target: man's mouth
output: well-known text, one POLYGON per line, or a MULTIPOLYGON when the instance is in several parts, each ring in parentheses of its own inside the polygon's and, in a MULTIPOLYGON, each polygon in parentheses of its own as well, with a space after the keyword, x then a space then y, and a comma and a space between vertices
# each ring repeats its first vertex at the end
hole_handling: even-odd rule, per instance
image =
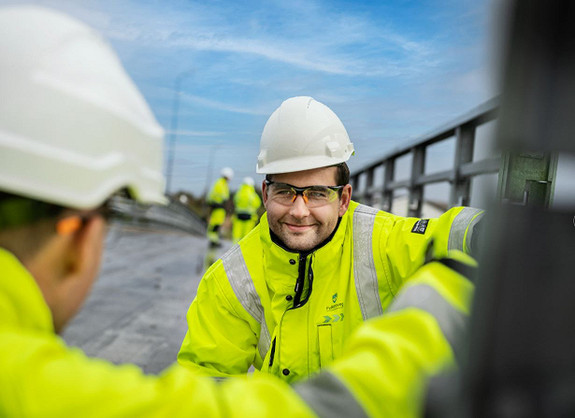
POLYGON ((293 224, 287 223, 283 223, 290 232, 300 233, 305 232, 312 229, 313 225, 293 224))

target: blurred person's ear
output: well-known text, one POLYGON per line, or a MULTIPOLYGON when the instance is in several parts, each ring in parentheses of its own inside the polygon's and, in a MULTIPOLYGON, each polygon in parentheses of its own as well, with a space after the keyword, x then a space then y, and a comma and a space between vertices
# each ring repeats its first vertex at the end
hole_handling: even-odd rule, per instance
POLYGON ((37 282, 52 313, 55 332, 61 332, 70 319, 75 315, 88 295, 98 273, 102 256, 105 233, 105 221, 99 216, 82 219, 76 216, 70 216, 59 221, 56 225, 56 232, 48 242, 31 262, 28 267, 37 282))

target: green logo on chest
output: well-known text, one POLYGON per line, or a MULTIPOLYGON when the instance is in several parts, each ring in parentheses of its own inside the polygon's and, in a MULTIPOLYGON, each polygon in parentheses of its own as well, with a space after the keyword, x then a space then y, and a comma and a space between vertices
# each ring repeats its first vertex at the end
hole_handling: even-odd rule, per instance
POLYGON ((343 321, 344 317, 344 314, 342 313, 338 315, 331 315, 329 316, 327 315, 322 318, 324 319, 323 324, 339 322, 339 321, 343 321))
POLYGON ((332 302, 335 303, 337 302, 338 294, 336 293, 334 294, 333 294, 332 298, 332 302))

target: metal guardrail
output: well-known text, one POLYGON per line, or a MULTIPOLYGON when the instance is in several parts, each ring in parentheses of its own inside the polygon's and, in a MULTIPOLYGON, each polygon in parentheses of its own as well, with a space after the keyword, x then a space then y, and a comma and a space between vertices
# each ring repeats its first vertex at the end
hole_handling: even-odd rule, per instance
MULTIPOLYGON (((395 190, 404 189, 408 191, 408 216, 421 217, 424 200, 424 186, 442 182, 450 184, 449 206, 469 206, 471 199, 471 180, 476 176, 495 173, 499 173, 498 199, 524 205, 538 202, 546 206, 551 202, 554 188, 557 156, 538 153, 507 153, 503 155, 474 160, 474 152, 477 128, 497 119, 500 99, 496 97, 428 134, 411 142, 405 146, 397 149, 363 168, 354 171, 350 178, 350 182, 354 190, 354 200, 373 206, 379 206, 383 211, 391 212, 395 190), (455 151, 452 167, 446 170, 426 173, 425 166, 427 149, 432 145, 455 138, 455 151), (399 180, 395 178, 396 160, 410 154, 412 157, 410 175, 407 179, 399 180), (375 185, 375 171, 383 167, 383 185, 375 185)), ((172 201, 166 206, 148 206, 140 205, 128 199, 117 199, 117 213, 123 214, 128 223, 159 227, 166 227, 199 235, 204 235, 206 231, 206 224, 201 218, 178 201, 172 201)))
POLYGON ((115 215, 115 219, 119 220, 121 223, 126 224, 145 227, 151 229, 171 229, 196 235, 205 235, 206 231, 206 226, 205 221, 178 201, 171 201, 166 205, 146 205, 140 204, 131 199, 126 198, 119 196, 115 196, 111 201, 109 206, 115 215))
POLYGON ((471 192, 471 180, 474 176, 499 172, 502 161, 502 157, 492 157, 473 162, 473 155, 477 128, 496 119, 499 102, 499 98, 493 98, 469 112, 428 134, 411 142, 407 145, 395 150, 365 167, 352 173, 350 181, 354 189, 354 200, 373 206, 376 199, 382 202, 381 208, 386 211, 391 211, 394 191, 401 189, 408 189, 408 216, 421 217, 423 202, 423 189, 425 185, 442 182, 450 182, 449 206, 464 205, 469 205, 471 192), (427 149, 430 145, 455 137, 455 157, 452 167, 447 170, 425 174, 425 158, 427 149), (395 180, 396 160, 408 154, 412 155, 410 178, 403 180, 395 180), (380 187, 374 185, 375 171, 383 166, 383 183, 380 187), (360 187, 362 177, 365 177, 364 187, 360 187))

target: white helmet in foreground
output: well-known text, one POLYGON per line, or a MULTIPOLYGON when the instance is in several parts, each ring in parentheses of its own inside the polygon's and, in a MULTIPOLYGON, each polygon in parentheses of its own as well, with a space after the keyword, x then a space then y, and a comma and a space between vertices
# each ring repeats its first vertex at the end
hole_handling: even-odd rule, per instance
POLYGON ((221 171, 221 176, 226 178, 229 180, 231 180, 233 178, 234 174, 233 169, 229 167, 224 167, 221 171))
POLYGON ((127 188, 133 197, 142 202, 164 202, 164 179, 162 173, 162 145, 163 133, 142 96, 126 73, 116 55, 100 35, 82 23, 58 12, 34 6, 19 6, 0 9, 0 87, 3 96, 0 102, 0 190, 62 206, 81 209, 96 207, 119 189, 127 188))
POLYGON ((354 149, 346 130, 337 115, 326 106, 310 97, 302 96, 287 99, 271 115, 264 128, 261 139, 256 172, 262 174, 286 173, 334 165, 347 161, 353 153, 354 149))

